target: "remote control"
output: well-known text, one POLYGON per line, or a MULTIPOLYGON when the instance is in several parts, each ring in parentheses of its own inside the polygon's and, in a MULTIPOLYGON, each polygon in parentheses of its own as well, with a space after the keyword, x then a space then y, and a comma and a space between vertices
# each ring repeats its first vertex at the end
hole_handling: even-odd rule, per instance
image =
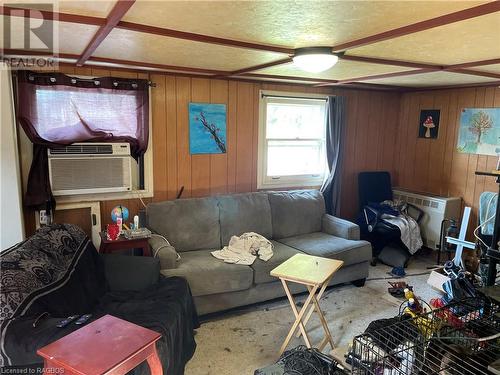
POLYGON ((80 317, 75 323, 75 325, 82 325, 86 323, 92 316, 92 314, 87 314, 80 316, 80 317))
POLYGON ((63 328, 65 327, 73 321, 77 319, 80 316, 78 315, 72 315, 59 322, 59 323, 55 326, 59 328, 63 328))

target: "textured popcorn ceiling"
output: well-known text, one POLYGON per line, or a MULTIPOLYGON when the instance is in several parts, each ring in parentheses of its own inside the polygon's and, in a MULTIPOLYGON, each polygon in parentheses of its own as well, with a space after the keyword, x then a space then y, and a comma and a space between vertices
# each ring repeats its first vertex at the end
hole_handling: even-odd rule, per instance
POLYGON ((491 72, 500 74, 500 64, 492 64, 494 65, 489 65, 477 67, 472 68, 470 68, 475 70, 482 71, 491 72))
POLYGON ((300 77, 317 78, 338 80, 347 79, 353 77, 359 77, 373 75, 396 72, 412 70, 411 68, 386 65, 364 63, 345 60, 340 59, 338 63, 328 70, 320 73, 308 73, 298 68, 292 63, 271 67, 254 72, 256 73, 274 75, 293 76, 300 77))
POLYGON ((120 29, 114 29, 96 50, 94 56, 114 58, 125 60, 140 61, 170 65, 203 68, 219 70, 235 70, 245 67, 277 60, 282 58, 286 55, 223 46, 190 41, 136 32, 120 29))
MULTIPOLYGON (((2 5, 8 5, 24 7, 29 4, 31 8, 36 6, 33 5, 37 3, 43 4, 42 6, 49 4, 53 5, 53 10, 63 13, 77 14, 82 15, 100 17, 105 18, 109 13, 113 7, 116 1, 114 0, 88 0, 90 1, 82 0, 39 0, 1 0, 2 5)), ((159 3, 156 1, 152 1, 154 2, 159 3)))
MULTIPOLYGON (((491 1, 414 1, 410 0, 390 1, 292 1, 286 0, 244 1, 201 1, 137 0, 123 17, 124 21, 252 43, 284 47, 290 49, 307 46, 333 46, 480 5, 491 1)), ((500 58, 500 12, 486 15, 348 50, 347 55, 443 65, 448 65, 500 58)), ((204 43, 126 30, 116 26, 91 56, 121 60, 125 64, 112 66, 132 67, 128 61, 212 70, 234 71, 287 58, 286 54, 204 43)), ((338 64, 326 72, 313 74, 302 71, 290 63, 248 72, 252 74, 276 76, 341 80, 414 70, 414 68, 340 60, 338 64)), ((436 72, 419 75, 400 76, 363 82, 415 87, 492 82, 499 79, 445 72, 436 72)), ((59 52, 80 55, 100 27, 71 23, 59 23, 59 52)), ((118 0, 94 0, 90 1, 58 0, 54 10, 65 13, 106 18, 118 0)), ((472 67, 473 70, 500 74, 500 63, 487 66, 472 67)), ((17 19, 14 42, 22 46, 22 20, 17 19)), ((1 4, 27 6, 27 0, 6 0, 1 4)), ((88 64, 96 64, 89 59, 88 64)), ((142 68, 138 63, 135 68, 142 68)))
POLYGON ((448 72, 433 72, 421 74, 406 76, 392 77, 374 80, 364 81, 368 83, 392 85, 416 87, 441 86, 478 83, 485 83, 495 81, 495 79, 484 77, 467 75, 448 72))
POLYGON ((291 47, 295 48, 314 45, 325 45, 329 46, 442 15, 478 5, 485 2, 467 1, 283 1, 171 1, 160 4, 155 1, 138 0, 125 16, 124 20, 192 32, 247 41, 291 47))
MULTIPOLYGON (((80 54, 94 35, 98 28, 97 26, 62 22, 55 23, 56 31, 57 29, 59 49, 61 52, 73 54, 80 54)), ((11 17, 11 48, 16 49, 22 49, 24 45, 24 19, 16 17, 11 17)), ((1 16, 0 29, 3 33, 3 22, 5 21, 5 17, 1 16)), ((0 38, 0 45, 3 49, 4 38, 0 38)))
POLYGON ((500 57, 500 12, 479 17, 405 36, 350 50, 348 54, 392 59, 404 59, 409 61, 452 65, 468 61, 477 61, 500 57))

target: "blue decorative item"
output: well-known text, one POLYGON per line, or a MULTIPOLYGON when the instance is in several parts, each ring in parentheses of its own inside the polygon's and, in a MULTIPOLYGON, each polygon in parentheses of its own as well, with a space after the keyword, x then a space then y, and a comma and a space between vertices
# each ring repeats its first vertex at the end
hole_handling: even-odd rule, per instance
POLYGON ((397 278, 401 278, 405 276, 406 274, 404 268, 405 267, 395 267, 388 273, 391 275, 397 278))
POLYGON ((226 143, 226 104, 189 103, 189 110, 190 144, 190 154, 211 154, 226 153, 227 148, 226 143))
POLYGON ((118 222, 117 221, 117 218, 121 217, 124 224, 128 220, 129 216, 129 212, 127 208, 124 206, 120 206, 122 205, 114 207, 111 211, 111 218, 114 223, 118 222))

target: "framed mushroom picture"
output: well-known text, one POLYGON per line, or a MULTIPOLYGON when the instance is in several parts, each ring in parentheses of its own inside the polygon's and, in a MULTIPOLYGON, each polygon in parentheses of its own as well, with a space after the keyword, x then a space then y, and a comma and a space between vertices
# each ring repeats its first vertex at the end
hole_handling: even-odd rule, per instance
POLYGON ((420 115, 419 129, 419 133, 418 137, 421 138, 434 139, 438 137, 439 124, 440 110, 421 110, 420 115))

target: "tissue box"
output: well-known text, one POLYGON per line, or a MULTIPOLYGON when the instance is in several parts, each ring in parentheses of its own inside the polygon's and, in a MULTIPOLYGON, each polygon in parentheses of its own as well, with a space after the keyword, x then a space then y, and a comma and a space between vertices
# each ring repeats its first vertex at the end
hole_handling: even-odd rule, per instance
POLYGON ((434 288, 444 293, 443 284, 451 279, 445 273, 443 268, 439 268, 437 269, 432 271, 428 278, 427 283, 428 284, 434 288))

